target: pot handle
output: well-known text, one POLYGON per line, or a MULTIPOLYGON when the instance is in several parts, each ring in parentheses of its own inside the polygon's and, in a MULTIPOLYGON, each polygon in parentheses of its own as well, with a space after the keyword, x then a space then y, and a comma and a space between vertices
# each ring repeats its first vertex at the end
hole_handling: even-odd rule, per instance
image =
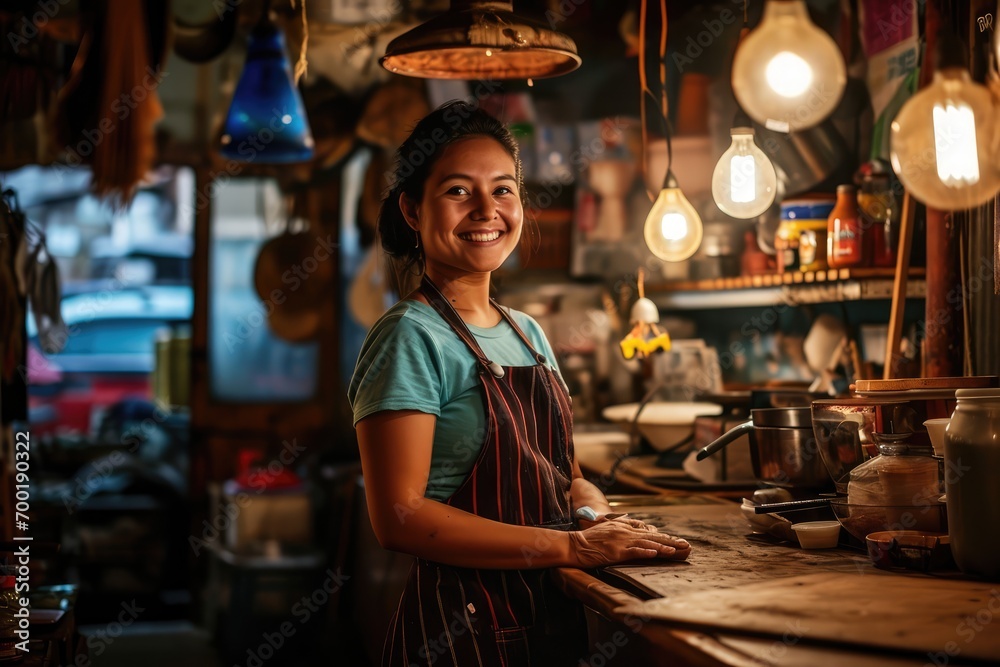
POLYGON ((697 453, 696 460, 700 461, 717 452, 741 436, 753 430, 753 421, 749 420, 734 427, 706 446, 697 453))

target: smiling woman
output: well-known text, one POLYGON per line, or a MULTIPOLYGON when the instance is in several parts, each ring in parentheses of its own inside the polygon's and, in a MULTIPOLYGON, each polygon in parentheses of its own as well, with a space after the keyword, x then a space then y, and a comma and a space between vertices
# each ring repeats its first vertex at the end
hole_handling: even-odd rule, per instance
POLYGON ((419 286, 374 324, 362 347, 349 391, 360 448, 369 516, 381 546, 417 556, 382 653, 384 665, 436 663, 457 666, 541 665, 575 666, 588 651, 582 609, 553 587, 548 568, 562 566, 592 567, 638 558, 687 558, 690 545, 623 515, 613 515, 602 492, 583 478, 573 456, 571 401, 540 326, 527 314, 501 307, 489 297, 491 275, 516 248, 523 228, 521 169, 515 140, 499 121, 468 103, 452 102, 424 117, 398 152, 394 184, 383 201, 378 226, 383 248, 406 270, 422 278, 419 286))
MULTIPOLYGON (((433 280, 441 280, 457 273, 465 273, 488 277, 490 272, 497 269, 518 244, 523 226, 523 207, 520 198, 519 165, 509 149, 491 137, 471 136, 454 142, 442 154, 431 169, 424 187, 424 196, 420 201, 403 192, 400 196, 399 205, 407 224, 417 233, 418 243, 424 246, 425 272, 433 280)), ((496 325, 494 313, 490 312, 490 320, 496 325)))

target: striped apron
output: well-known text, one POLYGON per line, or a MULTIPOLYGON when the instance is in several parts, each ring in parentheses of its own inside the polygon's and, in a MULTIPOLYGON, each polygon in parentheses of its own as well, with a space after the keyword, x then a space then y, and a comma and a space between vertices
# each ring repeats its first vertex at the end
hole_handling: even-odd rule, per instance
MULTIPOLYGON (((588 646, 582 607, 556 590, 546 569, 498 570, 459 568, 417 558, 412 569, 385 643, 382 664, 394 667, 482 667, 577 666, 588 646)), ((485 442, 469 476, 447 501, 448 505, 498 522, 574 530, 569 492, 573 468, 571 407, 567 393, 556 375, 507 312, 492 302, 538 361, 534 366, 502 367, 488 359, 459 315, 436 287, 425 276, 420 290, 478 360, 487 425, 485 442)), ((540 542, 523 546, 527 558, 540 556, 549 545, 540 542)))

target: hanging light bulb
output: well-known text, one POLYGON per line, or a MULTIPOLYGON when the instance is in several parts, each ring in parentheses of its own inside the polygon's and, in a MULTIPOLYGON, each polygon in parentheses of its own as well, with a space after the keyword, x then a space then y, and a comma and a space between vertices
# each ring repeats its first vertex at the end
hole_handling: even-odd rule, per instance
POLYGON ((302 100, 293 78, 283 34, 270 19, 266 2, 264 12, 251 34, 245 64, 226 118, 219 152, 225 157, 235 160, 262 163, 282 163, 307 161, 312 158, 314 143, 302 100))
POLYGON ((668 172, 664 185, 656 199, 644 223, 644 239, 648 247, 653 254, 664 261, 677 262, 686 260, 694 254, 700 246, 703 235, 703 223, 698 213, 680 189, 672 174, 668 172))
MULTIPOLYGON (((667 11, 666 0, 660 0, 660 11, 661 15, 659 49, 660 109, 666 131, 667 162, 661 188, 645 220, 643 232, 645 242, 650 251, 661 260, 671 262, 684 261, 693 255, 700 246, 703 235, 703 225, 699 214, 680 190, 671 168, 672 156, 665 65, 667 34, 667 11)), ((656 99, 647 85, 645 58, 639 57, 639 78, 643 95, 640 107, 643 144, 644 150, 649 151, 646 131, 646 95, 656 99)), ((640 5, 639 54, 645 53, 647 2, 643 0, 640 5)))
POLYGON ((731 131, 732 144, 719 160, 713 173, 712 182, 712 191, 715 202, 721 211, 735 218, 747 219, 756 217, 768 209, 775 199, 777 187, 776 172, 769 158, 755 143, 753 128, 738 121, 731 131))
POLYGON ((817 124, 829 115, 839 102, 846 84, 846 68, 839 48, 830 36, 811 22, 804 0, 768 0, 761 23, 742 40, 735 54, 732 71, 732 87, 740 106, 756 121, 772 130, 785 132, 807 128, 817 124))
POLYGON ((953 210, 973 207, 992 199, 1000 187, 1000 172, 990 156, 993 150, 995 105, 988 88, 973 81, 964 63, 964 50, 959 39, 951 35, 943 35, 938 41, 936 70, 931 84, 918 92, 901 108, 891 125, 890 154, 891 163, 905 188, 917 199, 929 206, 943 210, 953 210))

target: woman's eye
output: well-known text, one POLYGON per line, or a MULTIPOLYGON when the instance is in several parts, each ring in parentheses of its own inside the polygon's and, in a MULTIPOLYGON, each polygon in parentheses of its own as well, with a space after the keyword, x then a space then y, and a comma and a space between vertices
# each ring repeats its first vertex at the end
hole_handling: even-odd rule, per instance
POLYGON ((507 186, 500 186, 495 192, 495 194, 513 194, 513 189, 507 186))
POLYGON ((448 190, 448 194, 461 195, 468 194, 468 190, 462 186, 454 186, 448 190))

